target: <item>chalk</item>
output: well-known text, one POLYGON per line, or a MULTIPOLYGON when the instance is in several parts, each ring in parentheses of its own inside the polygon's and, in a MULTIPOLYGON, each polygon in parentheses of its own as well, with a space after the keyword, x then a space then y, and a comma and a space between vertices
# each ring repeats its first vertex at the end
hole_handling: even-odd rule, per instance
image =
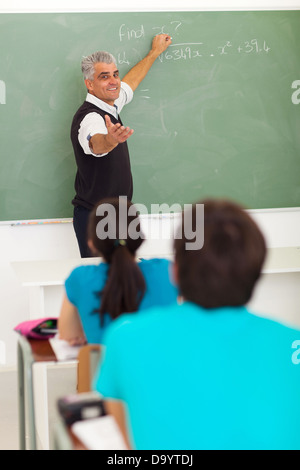
POLYGON ((72 219, 62 219, 60 220, 50 219, 48 220, 36 220, 10 222, 9 225, 12 226, 25 226, 40 225, 61 224, 68 223, 72 222, 72 219))

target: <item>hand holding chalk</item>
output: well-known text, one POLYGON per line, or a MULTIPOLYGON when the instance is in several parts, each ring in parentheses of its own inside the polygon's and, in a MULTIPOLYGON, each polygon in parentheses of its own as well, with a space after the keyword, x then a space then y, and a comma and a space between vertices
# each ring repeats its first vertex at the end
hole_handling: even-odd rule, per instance
POLYGON ((159 55, 167 49, 172 42, 172 39, 170 35, 166 34, 159 34, 155 36, 152 43, 152 50, 158 54, 159 55))

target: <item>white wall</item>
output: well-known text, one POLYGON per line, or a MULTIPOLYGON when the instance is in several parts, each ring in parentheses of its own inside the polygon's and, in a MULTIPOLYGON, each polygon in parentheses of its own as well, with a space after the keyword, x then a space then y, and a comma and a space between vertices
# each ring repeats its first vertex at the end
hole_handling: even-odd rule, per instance
POLYGON ((210 0, 208 3, 207 0, 187 0, 184 2, 181 0, 146 0, 142 3, 137 0, 128 0, 125 2, 122 0, 115 0, 111 6, 107 1, 105 5, 97 0, 88 0, 84 1, 76 0, 45 0, 41 2, 37 0, 28 0, 24 6, 24 0, 11 0, 5 5, 0 5, 0 12, 27 12, 36 11, 40 12, 51 11, 129 11, 159 11, 214 10, 256 10, 269 9, 273 10, 278 9, 297 9, 300 7, 299 0, 240 0, 210 0))
MULTIPOLYGON (((80 257, 71 223, 49 225, 21 226, 0 225, 0 330, 0 367, 14 366, 16 362, 16 335, 13 331, 13 327, 19 322, 29 318, 29 301, 27 289, 21 286, 10 264, 12 261, 33 260, 43 260, 80 257)), ((0 13, 18 12, 77 11, 121 11, 174 10, 220 10, 287 9, 300 9, 300 0, 279 0, 225 1, 189 0, 185 2, 181 0, 154 0, 142 2, 135 0, 117 0, 108 6, 103 7, 98 0, 55 0, 47 1, 27 0, 25 8, 23 0, 11 0, 5 5, 0 5, 0 13)), ((252 211, 253 215, 261 227, 266 237, 269 247, 284 246, 300 246, 300 210, 272 210, 270 211, 252 211)), ((156 241, 152 244, 147 242, 144 249, 146 254, 153 251, 159 250, 164 253, 169 247, 168 241, 160 242, 156 241)), ((276 316, 285 315, 286 304, 284 300, 280 303, 277 299, 274 303, 276 316)), ((270 292, 260 293, 262 304, 270 298, 270 292)), ((290 308, 297 309, 298 301, 294 297, 290 308)), ((291 295, 295 297, 294 290, 291 295)), ((281 284, 285 282, 283 277, 281 284)))

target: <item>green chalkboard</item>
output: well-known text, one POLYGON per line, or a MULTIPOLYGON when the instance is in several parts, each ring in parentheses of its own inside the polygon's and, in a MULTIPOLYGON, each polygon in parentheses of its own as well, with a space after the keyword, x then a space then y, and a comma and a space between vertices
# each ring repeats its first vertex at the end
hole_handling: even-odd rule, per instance
POLYGON ((129 141, 134 181, 134 202, 146 205, 149 210, 151 204, 185 204, 207 196, 225 196, 238 201, 250 208, 273 208, 300 206, 300 11, 253 11, 249 12, 197 12, 0 14, 0 103, 1 125, 0 154, 0 220, 56 219, 72 217, 73 187, 76 169, 69 136, 72 117, 86 95, 80 68, 81 57, 101 49, 113 52, 122 76, 149 51, 153 35, 163 32, 172 35, 172 45, 156 62, 136 92, 133 102, 122 111, 122 121, 136 131, 129 141))

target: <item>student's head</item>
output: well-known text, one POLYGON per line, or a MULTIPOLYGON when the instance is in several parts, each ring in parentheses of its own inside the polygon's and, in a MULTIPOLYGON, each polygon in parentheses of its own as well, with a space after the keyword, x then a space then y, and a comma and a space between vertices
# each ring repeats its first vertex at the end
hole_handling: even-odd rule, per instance
POLYGON ((103 257, 106 262, 111 263, 113 257, 119 253, 125 253, 134 256, 144 240, 144 237, 141 229, 138 211, 132 203, 128 201, 126 197, 112 198, 102 199, 94 208, 90 215, 88 229, 88 242, 91 250, 97 254, 103 257))
POLYGON ((109 105, 113 105, 115 100, 119 97, 121 82, 119 75, 119 71, 116 65, 116 60, 110 53, 103 51, 98 51, 82 60, 81 67, 85 83, 89 93, 95 96, 109 105))
POLYGON ((266 252, 266 247, 264 237, 256 224, 247 212, 237 204, 226 200, 213 200, 207 199, 198 203, 204 205, 204 220, 197 220, 196 204, 192 207, 190 215, 186 220, 193 222, 193 231, 196 232, 196 224, 204 224, 204 242, 203 247, 196 250, 190 250, 186 248, 190 241, 185 237, 185 217, 182 218, 182 224, 180 230, 181 237, 175 240, 176 277, 181 295, 186 299, 208 309, 226 306, 240 306, 246 304, 251 297, 254 286, 260 275, 266 252))
POLYGON ((90 216, 88 230, 88 243, 91 250, 96 254, 103 257, 104 261, 108 263, 108 275, 106 283, 102 292, 99 292, 100 300, 100 317, 103 318, 104 313, 108 313, 113 319, 125 312, 133 312, 137 310, 145 291, 145 282, 142 273, 137 264, 135 257, 138 249, 145 240, 141 231, 138 213, 134 205, 127 201, 126 197, 121 198, 105 199, 97 203, 90 216))

